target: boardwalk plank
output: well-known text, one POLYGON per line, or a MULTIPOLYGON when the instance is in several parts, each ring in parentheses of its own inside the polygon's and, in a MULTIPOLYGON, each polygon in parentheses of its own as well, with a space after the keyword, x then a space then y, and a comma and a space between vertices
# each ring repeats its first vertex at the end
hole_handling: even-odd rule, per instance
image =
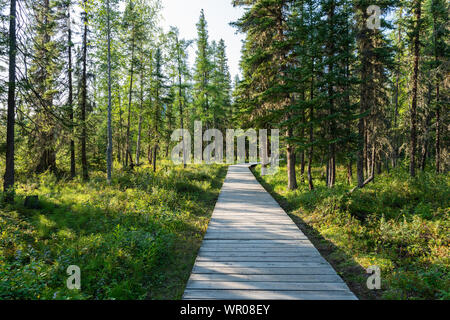
POLYGON ((192 273, 213 273, 236 274, 266 274, 268 275, 273 274, 277 275, 278 274, 335 274, 335 271, 330 267, 277 267, 250 267, 246 268, 242 267, 237 267, 203 266, 194 265, 192 273))
POLYGON ((188 282, 187 289, 218 290, 265 290, 282 291, 286 290, 303 291, 335 291, 348 290, 347 286, 342 282, 333 283, 323 282, 272 282, 274 281, 266 282, 259 281, 253 282, 236 282, 232 281, 230 282, 214 281, 216 282, 206 281, 192 280, 188 282))
POLYGON ((339 276, 335 274, 323 275, 324 274, 318 275, 256 275, 252 274, 248 275, 242 274, 222 274, 218 273, 212 274, 195 274, 195 273, 191 275, 190 280, 206 281, 233 282, 254 282, 259 281, 266 282, 270 281, 279 282, 303 282, 301 283, 310 282, 343 282, 339 276))
POLYGON ((226 300, 298 300, 355 300, 356 298, 349 290, 343 291, 280 291, 282 290, 275 291, 239 290, 204 290, 186 289, 184 299, 207 300, 213 300, 217 299, 226 300))

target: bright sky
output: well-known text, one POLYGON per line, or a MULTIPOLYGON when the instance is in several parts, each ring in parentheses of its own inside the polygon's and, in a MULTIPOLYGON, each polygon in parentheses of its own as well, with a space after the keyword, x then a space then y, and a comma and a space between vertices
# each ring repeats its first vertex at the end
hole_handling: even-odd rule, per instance
MULTIPOLYGON (((204 9, 210 41, 223 39, 226 45, 228 62, 232 79, 234 80, 234 75, 239 74, 239 62, 241 53, 242 41, 244 38, 243 34, 236 34, 236 29, 229 25, 229 23, 235 21, 242 16, 244 12, 244 8, 233 8, 230 0, 161 0, 163 8, 162 13, 163 18, 162 25, 167 32, 170 26, 175 26, 179 28, 181 38, 190 39, 196 39, 197 35, 196 25, 199 19, 201 9, 204 9)), ((196 45, 194 42, 189 52, 189 60, 192 67, 195 59, 196 45)))

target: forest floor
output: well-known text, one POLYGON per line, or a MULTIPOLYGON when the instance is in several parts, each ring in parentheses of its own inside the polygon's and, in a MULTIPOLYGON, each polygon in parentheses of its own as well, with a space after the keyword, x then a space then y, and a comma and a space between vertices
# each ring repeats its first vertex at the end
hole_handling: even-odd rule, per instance
POLYGON ((315 191, 309 191, 306 180, 302 183, 299 175, 299 189, 294 191, 286 191, 287 179, 286 166, 281 166, 277 175, 260 177, 260 166, 252 170, 258 180, 269 191, 321 253, 333 266, 356 295, 361 299, 450 299, 450 192, 448 175, 437 175, 431 172, 421 172, 416 179, 409 178, 406 168, 398 168, 376 177, 375 182, 367 185, 364 189, 349 193, 353 186, 341 182, 346 180, 346 169, 338 168, 338 184, 332 190, 326 187, 321 168, 313 168, 315 191), (381 290, 368 290, 366 283, 368 275, 365 270, 370 266, 379 266, 381 270, 381 290))
POLYGON ((115 170, 111 186, 107 184, 104 173, 92 171, 90 181, 85 183, 78 179, 72 181, 57 179, 52 174, 45 174, 22 180, 17 185, 15 204, 0 206, 0 300, 5 299, 180 299, 194 263, 227 170, 227 166, 190 166, 186 169, 165 164, 155 173, 148 167, 137 168, 132 172, 115 170), (81 290, 67 290, 66 283, 68 277, 66 270, 69 265, 78 265, 81 271, 81 290), (29 195, 39 195, 39 207, 31 209, 24 206, 24 198, 29 195))

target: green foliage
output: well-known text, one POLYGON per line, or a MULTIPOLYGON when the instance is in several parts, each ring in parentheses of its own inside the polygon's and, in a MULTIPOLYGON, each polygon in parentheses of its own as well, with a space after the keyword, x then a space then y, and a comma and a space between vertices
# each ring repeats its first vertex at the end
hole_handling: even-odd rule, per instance
MULTIPOLYGON (((327 188, 323 179, 315 179, 316 190, 308 191, 304 184, 296 191, 286 191, 285 187, 287 179, 286 168, 282 167, 278 174, 271 176, 259 177, 259 170, 255 174, 274 191, 276 197, 294 215, 313 228, 325 239, 336 247, 334 254, 336 270, 344 274, 344 278, 348 283, 357 282, 359 286, 365 286, 365 277, 352 269, 348 262, 351 258, 364 269, 371 265, 377 265, 381 268, 382 284, 382 297, 389 299, 449 299, 450 285, 449 237, 450 231, 450 204, 449 179, 448 175, 438 175, 428 171, 420 174, 416 179, 412 179, 403 167, 377 177, 375 182, 349 195, 349 186, 339 183, 332 189, 327 188)), ((314 176, 319 176, 321 168, 314 168, 314 176)), ((346 170, 339 168, 338 174, 344 175, 346 170)))
POLYGON ((16 204, 3 207, 0 211, 0 299, 171 299, 180 298, 189 275, 225 174, 225 166, 192 166, 185 170, 165 164, 156 174, 148 168, 139 168, 136 173, 116 172, 109 186, 103 173, 93 173, 90 182, 85 183, 80 180, 68 181, 58 181, 52 174, 44 174, 17 186, 16 204), (66 287, 66 270, 69 265, 78 265, 81 270, 81 290, 70 291, 66 287), (39 195, 42 210, 29 210, 22 205, 24 197, 29 194, 39 195))

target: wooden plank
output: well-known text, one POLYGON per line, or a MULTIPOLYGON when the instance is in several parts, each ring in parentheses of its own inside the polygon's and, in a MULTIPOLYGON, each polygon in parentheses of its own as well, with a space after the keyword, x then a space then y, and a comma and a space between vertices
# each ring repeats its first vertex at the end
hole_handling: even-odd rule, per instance
POLYGON ((271 281, 265 282, 261 281, 251 282, 236 282, 232 281, 230 282, 214 281, 216 282, 206 281, 190 280, 187 285, 186 289, 226 290, 265 290, 282 291, 286 290, 311 291, 332 291, 349 290, 346 284, 342 282, 333 283, 323 282, 277 282, 271 281))
POLYGON ((322 267, 328 265, 326 261, 322 259, 321 261, 317 262, 302 261, 302 262, 257 262, 237 261, 233 262, 207 261, 197 261, 195 266, 202 267, 223 267, 256 268, 289 268, 318 267, 322 267))
POLYGON ((209 256, 199 255, 196 261, 199 262, 204 261, 227 262, 237 262, 241 261, 252 262, 322 262, 324 258, 316 256, 256 256, 209 256))
POLYGON ((233 239, 224 239, 220 240, 208 239, 204 239, 204 244, 207 245, 237 246, 241 245, 241 246, 245 245, 250 246, 250 245, 255 246, 281 246, 294 248, 303 246, 312 245, 312 243, 306 238, 304 239, 272 239, 268 242, 262 242, 268 239, 243 239, 234 243, 226 241, 233 241, 233 239), (223 240, 223 243, 219 242, 223 240))
POLYGON ((287 239, 285 240, 294 239, 308 239, 302 234, 281 234, 259 233, 247 233, 232 232, 228 233, 220 233, 206 234, 204 239, 211 240, 222 240, 220 239, 227 240, 247 240, 251 239, 256 240, 266 240, 270 239, 279 240, 287 239))
POLYGON ((303 250, 279 251, 274 248, 268 248, 272 251, 265 250, 257 251, 259 250, 246 251, 242 251, 230 250, 226 251, 218 249, 219 250, 212 250, 208 251, 203 248, 199 252, 199 257, 226 257, 230 258, 237 257, 314 257, 318 256, 317 251, 307 250, 303 250))
POLYGON ((342 279, 336 274, 304 275, 266 275, 244 274, 222 274, 218 273, 206 274, 201 274, 193 273, 190 278, 190 280, 208 281, 237 282, 242 282, 249 281, 253 282, 258 281, 264 281, 287 282, 330 282, 342 282, 342 279))
POLYGON ((186 289, 184 296, 184 299, 204 299, 208 300, 212 299, 233 300, 243 300, 241 299, 256 300, 356 300, 356 297, 349 291, 270 291, 246 290, 206 290, 186 289))
POLYGON ((290 275, 299 274, 335 274, 335 271, 330 267, 325 266, 323 267, 299 267, 291 268, 283 267, 279 268, 273 267, 252 267, 248 268, 238 267, 213 267, 215 266, 203 267, 195 265, 194 266, 192 273, 213 273, 236 274, 292 274, 290 275))
POLYGON ((298 244, 278 243, 277 244, 263 243, 259 244, 255 243, 246 244, 248 243, 236 244, 228 244, 208 243, 209 241, 205 238, 203 248, 221 248, 225 249, 227 248, 231 248, 235 250, 240 250, 248 248, 252 250, 260 248, 263 250, 267 248, 277 249, 277 251, 290 250, 302 250, 308 248, 315 248, 312 244, 307 242, 298 244))
POLYGON ((204 240, 204 244, 227 244, 231 245, 248 244, 257 244, 255 245, 264 244, 279 244, 296 245, 300 245, 305 243, 309 243, 311 242, 307 239, 275 239, 271 240, 263 239, 246 239, 240 240, 230 239, 218 240, 214 240, 210 239, 212 240, 204 240))
MULTIPOLYGON (((224 234, 228 233, 245 234, 254 234, 258 233, 271 234, 277 234, 286 236, 287 235, 303 235, 304 237, 303 233, 299 232, 299 230, 295 230, 277 229, 274 230, 266 229, 242 230, 234 229, 224 229, 220 230, 208 230, 207 233, 212 234, 224 234)), ((307 239, 305 236, 305 240, 307 239)))
POLYGON ((281 231, 279 232, 288 231, 294 231, 296 232, 300 230, 296 227, 298 226, 288 225, 283 225, 279 226, 279 225, 274 226, 272 225, 260 226, 256 226, 249 224, 238 225, 234 225, 224 224, 226 225, 216 226, 210 226, 208 227, 208 231, 243 231, 248 232, 253 230, 256 231, 277 231, 275 232, 281 231))

